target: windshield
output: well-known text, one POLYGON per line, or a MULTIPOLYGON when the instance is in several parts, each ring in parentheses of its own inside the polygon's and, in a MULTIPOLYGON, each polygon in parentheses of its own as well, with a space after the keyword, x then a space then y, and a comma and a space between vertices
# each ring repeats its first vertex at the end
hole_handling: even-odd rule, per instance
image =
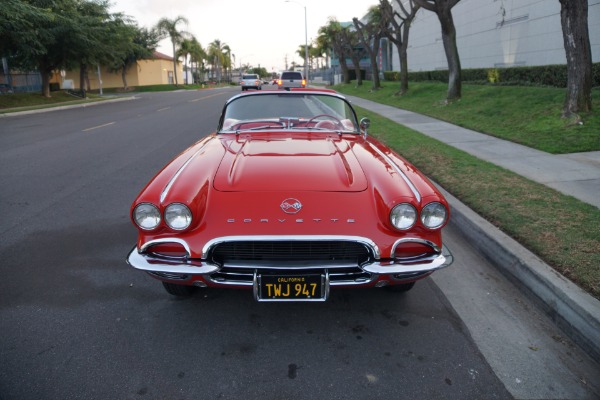
POLYGON ((312 93, 275 92, 271 93, 260 93, 234 98, 227 105, 221 118, 219 133, 227 133, 252 130, 272 129, 317 130, 359 133, 359 131, 355 113, 349 104, 341 98, 334 95, 321 93, 312 93))

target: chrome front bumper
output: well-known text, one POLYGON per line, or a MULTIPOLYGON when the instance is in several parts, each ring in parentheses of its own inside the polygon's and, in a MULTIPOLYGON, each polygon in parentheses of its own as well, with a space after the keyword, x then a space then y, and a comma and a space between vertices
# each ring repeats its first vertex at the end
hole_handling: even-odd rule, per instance
MULTIPOLYGON (((180 239, 161 239, 147 243, 142 246, 141 251, 136 247, 132 249, 127 258, 127 263, 134 268, 148 272, 157 273, 199 275, 205 275, 209 276, 220 271, 222 267, 203 260, 189 258, 190 253, 188 244, 180 239), (186 250, 189 256, 183 257, 159 257, 145 251, 154 245, 168 242, 180 243, 186 250)), ((364 272, 375 275, 391 275, 398 279, 408 278, 417 275, 426 274, 448 266, 453 263, 453 256, 446 246, 440 249, 432 243, 427 242, 436 250, 436 254, 430 257, 409 260, 395 261, 388 260, 384 261, 379 260, 358 266, 364 272)), ((379 251, 374 243, 368 239, 356 237, 343 237, 344 240, 358 241, 371 247, 374 254, 379 255, 379 251)), ((329 268, 322 265, 312 265, 293 268, 295 270, 322 268, 329 268)), ((253 265, 252 268, 269 270, 272 266, 266 265, 253 265)), ((227 237, 214 240, 210 243, 235 239, 239 237, 227 237)), ((317 237, 322 240, 332 237, 317 237)), ((408 240, 403 238, 400 242, 408 240)), ((257 240, 257 236, 251 239, 257 240)), ((287 236, 284 240, 290 240, 287 236)), ((203 255, 207 253, 206 248, 203 255)))

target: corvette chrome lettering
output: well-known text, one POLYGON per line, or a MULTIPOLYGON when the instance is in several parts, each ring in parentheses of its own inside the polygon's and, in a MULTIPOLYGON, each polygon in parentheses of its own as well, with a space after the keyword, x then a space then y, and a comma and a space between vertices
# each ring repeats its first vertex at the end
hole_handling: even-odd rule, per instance
POLYGON ((264 218, 254 220, 250 218, 237 219, 233 218, 230 218, 225 221, 228 223, 237 223, 241 222, 245 224, 254 223, 267 223, 276 222, 281 223, 292 222, 298 224, 302 224, 308 222, 320 223, 328 221, 332 223, 339 223, 339 222, 351 224, 356 223, 356 219, 352 218, 344 219, 335 218, 327 219, 316 218, 307 220, 305 219, 297 219, 293 220, 281 219, 277 219, 272 221, 268 219, 264 218))

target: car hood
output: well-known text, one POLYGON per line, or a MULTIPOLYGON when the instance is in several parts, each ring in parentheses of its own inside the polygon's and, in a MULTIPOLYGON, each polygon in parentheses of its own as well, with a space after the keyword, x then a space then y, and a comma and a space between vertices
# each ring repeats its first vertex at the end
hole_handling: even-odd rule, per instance
POLYGON ((219 191, 271 191, 275 189, 282 191, 310 191, 351 192, 364 191, 367 187, 367 180, 352 148, 352 144, 336 135, 326 136, 308 134, 283 137, 274 135, 242 135, 222 142, 226 150, 215 176, 214 188, 219 191))

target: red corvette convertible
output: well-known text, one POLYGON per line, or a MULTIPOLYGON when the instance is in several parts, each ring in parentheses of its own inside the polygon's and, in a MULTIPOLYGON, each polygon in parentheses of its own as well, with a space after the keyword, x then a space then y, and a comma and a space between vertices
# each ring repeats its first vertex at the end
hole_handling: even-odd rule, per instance
POLYGON ((370 123, 367 119, 358 120, 352 107, 341 95, 329 90, 296 89, 289 91, 266 91, 242 93, 226 101, 216 132, 192 145, 162 169, 145 187, 131 206, 131 218, 138 230, 138 241, 126 259, 132 267, 145 271, 162 282, 167 292, 176 296, 190 296, 197 287, 251 288, 257 301, 326 301, 332 287, 382 287, 401 292, 411 289, 415 282, 450 264, 453 258, 442 242, 442 230, 449 218, 449 204, 433 184, 410 163, 367 133, 370 123))

